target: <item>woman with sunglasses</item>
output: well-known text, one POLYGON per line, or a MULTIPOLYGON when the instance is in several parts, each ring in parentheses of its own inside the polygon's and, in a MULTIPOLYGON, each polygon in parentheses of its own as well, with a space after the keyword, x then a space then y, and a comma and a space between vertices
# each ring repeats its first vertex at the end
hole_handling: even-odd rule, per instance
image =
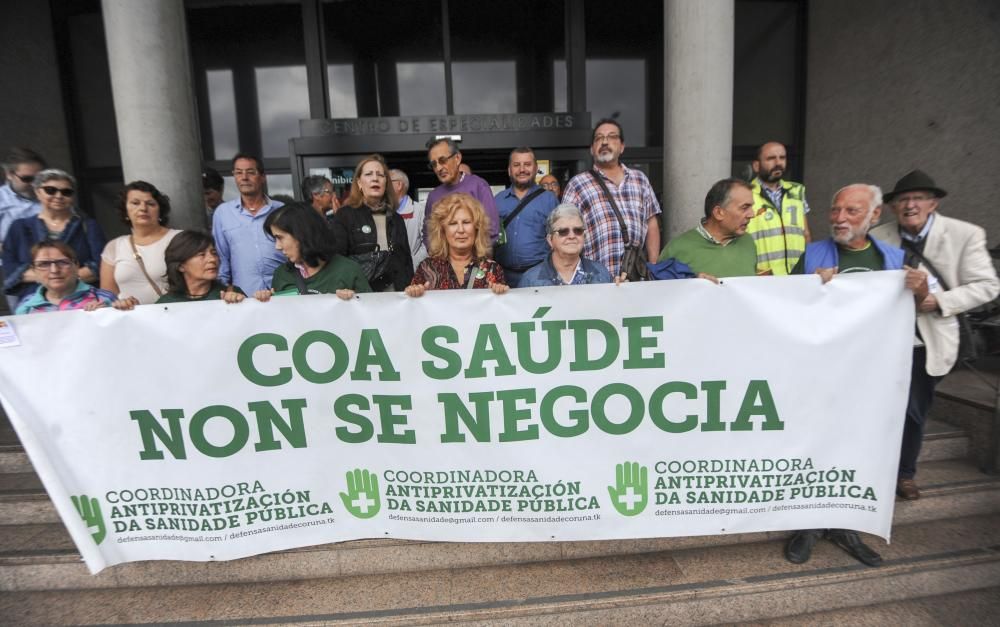
POLYGON ((100 257, 106 242, 105 236, 96 222, 91 218, 82 217, 74 208, 75 180, 70 174, 58 169, 46 169, 36 174, 33 185, 42 209, 38 216, 14 220, 3 244, 3 266, 6 277, 4 283, 4 291, 21 299, 35 292, 38 288, 40 275, 32 266, 32 247, 37 243, 45 241, 60 241, 70 246, 75 253, 80 267, 78 276, 81 281, 92 284, 97 282, 100 257))
MULTIPOLYGON (((552 252, 546 259, 526 271, 520 280, 519 287, 535 287, 606 283, 612 282, 612 278, 607 268, 601 264, 581 256, 586 232, 582 215, 578 207, 569 203, 562 203, 551 212, 546 222, 547 240, 552 252)), ((624 279, 623 275, 613 281, 618 284, 624 279)))

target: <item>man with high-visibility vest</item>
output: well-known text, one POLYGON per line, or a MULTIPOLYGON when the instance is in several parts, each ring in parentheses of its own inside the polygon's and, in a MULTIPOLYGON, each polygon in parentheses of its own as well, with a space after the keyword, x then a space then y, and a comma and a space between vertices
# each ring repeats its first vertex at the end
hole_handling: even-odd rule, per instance
POLYGON ((787 168, 787 155, 785 147, 777 142, 767 142, 760 147, 751 165, 755 176, 751 183, 754 199, 755 216, 746 230, 753 237, 757 252, 757 274, 789 275, 804 252, 806 245, 811 239, 806 215, 809 211, 804 184, 781 180, 787 168))

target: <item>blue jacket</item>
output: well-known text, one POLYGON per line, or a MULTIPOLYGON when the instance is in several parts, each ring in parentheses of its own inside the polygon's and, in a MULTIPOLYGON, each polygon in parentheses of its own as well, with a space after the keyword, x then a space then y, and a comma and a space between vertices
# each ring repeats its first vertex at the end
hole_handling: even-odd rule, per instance
MULTIPOLYGON (((559 286, 566 285, 554 267, 550 253, 544 260, 526 271, 522 276, 518 286, 522 288, 529 287, 559 286)), ((612 278, 607 268, 597 262, 581 257, 580 262, 580 269, 583 276, 582 284, 612 283, 612 278)))
MULTIPOLYGON (((37 289, 38 284, 22 282, 22 276, 32 263, 31 249, 34 244, 47 239, 47 229, 43 220, 37 216, 17 220, 13 222, 4 241, 2 258, 5 275, 4 292, 23 298, 37 289)), ((75 251, 82 267, 88 267, 97 277, 102 252, 106 242, 103 232, 95 220, 74 215, 68 223, 59 238, 75 251)))
MULTIPOLYGON (((546 222, 553 209, 558 205, 558 200, 552 192, 543 192, 528 203, 506 228, 507 241, 504 245, 495 247, 495 259, 504 269, 506 279, 511 287, 518 287, 521 273, 540 262, 550 254, 550 248, 546 239, 547 233, 546 222)), ((510 187, 496 194, 495 201, 501 222, 509 216, 521 201, 510 187)), ((540 187, 536 184, 526 191, 526 195, 534 192, 540 187)))
MULTIPOLYGON (((804 274, 812 274, 819 268, 830 268, 839 266, 839 256, 838 247, 832 238, 828 238, 808 244, 804 255, 805 259, 804 274)), ((903 251, 869 235, 868 239, 874 244, 883 257, 885 270, 902 269, 904 256, 903 251)))

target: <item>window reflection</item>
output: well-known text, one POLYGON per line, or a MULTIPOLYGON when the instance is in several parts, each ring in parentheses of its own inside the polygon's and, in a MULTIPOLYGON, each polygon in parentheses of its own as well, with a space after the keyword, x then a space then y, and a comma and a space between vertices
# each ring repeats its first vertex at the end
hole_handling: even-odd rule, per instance
POLYGON ((644 59, 586 59, 586 90, 587 106, 591 113, 593 121, 606 117, 615 117, 622 125, 629 143, 636 145, 646 145, 646 63, 644 59))
POLYGON ((299 120, 309 118, 307 77, 305 65, 255 68, 255 75, 263 157, 288 157, 288 139, 299 136, 299 120))
POLYGON ((558 59, 553 62, 553 112, 564 112, 568 111, 567 98, 568 88, 566 63, 564 59, 558 59))
POLYGON ((358 117, 357 102, 353 64, 329 64, 327 68, 329 94, 332 118, 353 118, 358 117))
POLYGON ((446 111, 444 65, 440 62, 400 62, 396 64, 397 80, 399 87, 400 115, 411 115, 440 114, 446 111))
POLYGON ((220 159, 225 159, 238 152, 238 140, 235 98, 232 71, 228 69, 206 71, 206 78, 214 155, 220 159))
POLYGON ((758 146, 766 141, 777 140, 789 145, 794 143, 798 109, 796 95, 800 90, 796 69, 797 57, 796 52, 799 8, 796 3, 782 2, 736 2, 736 12, 734 93, 739 95, 739 101, 733 112, 733 140, 736 145, 758 146))
POLYGON ((454 109, 456 114, 489 113, 509 113, 517 111, 517 87, 515 62, 511 61, 481 61, 477 62, 452 62, 454 109))

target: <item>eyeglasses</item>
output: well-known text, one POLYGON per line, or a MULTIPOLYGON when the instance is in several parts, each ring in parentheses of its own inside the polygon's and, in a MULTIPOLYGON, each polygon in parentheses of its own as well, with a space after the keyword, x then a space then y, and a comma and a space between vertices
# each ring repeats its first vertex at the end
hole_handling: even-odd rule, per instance
POLYGON ((927 194, 913 194, 896 197, 891 203, 898 205, 905 205, 912 201, 920 203, 926 202, 932 200, 934 196, 927 194))
POLYGON ((458 154, 457 152, 451 154, 446 157, 440 157, 435 160, 428 161, 428 168, 433 171, 439 166, 443 166, 452 158, 458 154))
POLYGON ((259 172, 259 170, 252 168, 243 170, 233 169, 232 173, 234 177, 239 177, 244 175, 249 176, 256 176, 259 172))
POLYGON ((41 188, 47 195, 54 196, 58 194, 66 198, 72 198, 76 191, 72 188, 62 188, 51 186, 42 186, 41 188))
POLYGON ((20 175, 16 173, 10 173, 24 183, 29 184, 33 182, 36 176, 32 175, 20 175))
POLYGON ((621 135, 617 133, 611 133, 604 135, 598 135, 594 136, 593 143, 596 144, 604 143, 605 141, 612 142, 617 141, 621 139, 621 135))
POLYGON ((559 185, 558 183, 554 182, 549 182, 545 183, 542 183, 541 186, 542 187, 547 190, 552 191, 558 189, 559 185))
POLYGON ((32 264, 35 269, 41 271, 48 271, 52 268, 55 268, 61 271, 67 269, 73 265, 72 261, 68 259, 58 259, 54 260, 46 260, 35 262, 32 264))
POLYGON ((569 236, 570 232, 577 236, 583 236, 585 232, 585 227, 566 227, 564 228, 556 229, 552 231, 552 233, 564 238, 569 236))

